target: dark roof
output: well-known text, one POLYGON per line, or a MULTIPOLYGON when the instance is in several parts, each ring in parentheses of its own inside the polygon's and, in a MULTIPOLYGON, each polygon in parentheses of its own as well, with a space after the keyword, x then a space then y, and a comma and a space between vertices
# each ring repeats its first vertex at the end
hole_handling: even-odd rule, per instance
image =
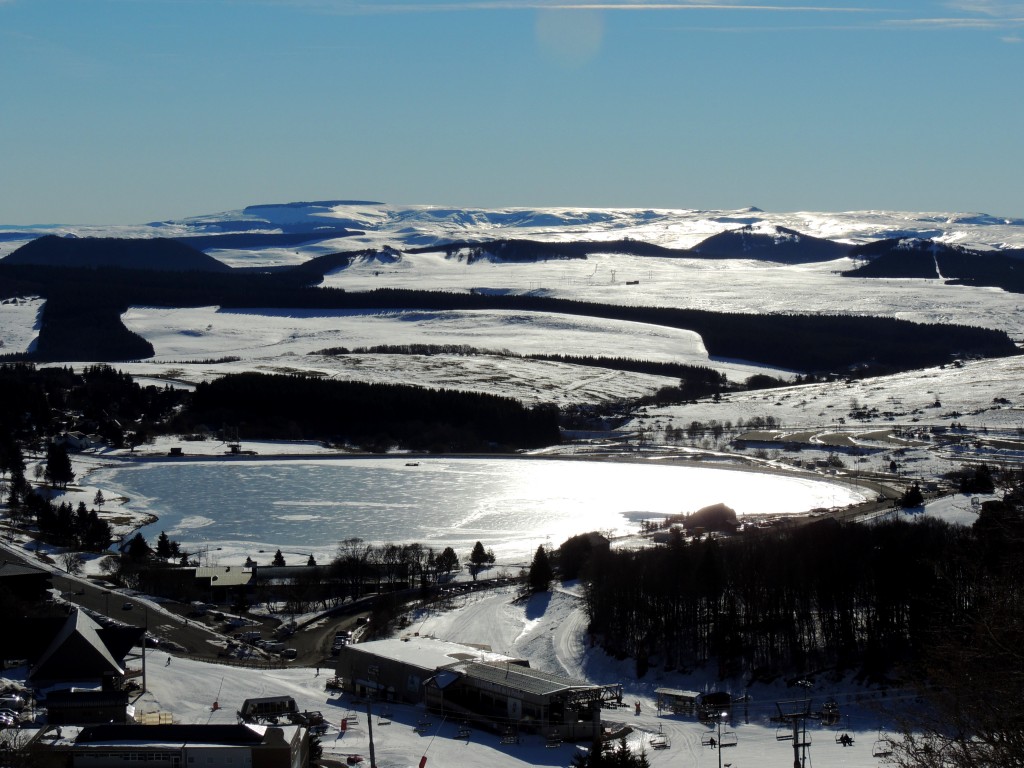
POLYGON ((120 675, 124 673, 122 665, 125 654, 137 642, 141 641, 143 630, 136 627, 103 628, 89 617, 84 611, 74 610, 51 637, 34 663, 30 676, 35 681, 76 680, 100 679, 107 675, 120 675))
POLYGON ((178 743, 199 742, 229 745, 251 745, 264 743, 264 733, 244 724, 178 724, 144 725, 103 724, 84 727, 75 740, 75 744, 104 743, 118 741, 143 741, 151 743, 178 743))
POLYGON ((128 691, 85 691, 59 690, 49 692, 46 696, 46 706, 48 710, 89 706, 99 707, 108 706, 126 706, 128 698, 128 691))
POLYGON ((49 578, 50 575, 48 571, 33 566, 5 561, 0 566, 0 578, 7 577, 30 576, 41 578, 49 578))

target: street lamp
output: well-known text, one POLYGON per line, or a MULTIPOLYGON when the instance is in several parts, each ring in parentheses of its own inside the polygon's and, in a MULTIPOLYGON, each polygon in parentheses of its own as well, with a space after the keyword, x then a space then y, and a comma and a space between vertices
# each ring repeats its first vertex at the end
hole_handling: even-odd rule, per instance
POLYGON ((719 715, 717 724, 718 736, 718 764, 719 768, 722 768, 722 722, 728 715, 728 711, 722 711, 719 715))

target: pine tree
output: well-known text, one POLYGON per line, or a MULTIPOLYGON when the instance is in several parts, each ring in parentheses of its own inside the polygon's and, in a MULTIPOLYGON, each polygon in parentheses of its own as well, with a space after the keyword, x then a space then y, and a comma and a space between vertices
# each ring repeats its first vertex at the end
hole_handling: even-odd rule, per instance
POLYGON ((469 558, 469 563, 468 568, 474 581, 476 581, 478 574, 489 563, 488 554, 480 541, 477 541, 473 548, 469 558))
POLYGON ((47 449, 46 473, 53 485, 66 488, 67 484, 73 480, 75 475, 73 471, 71 461, 65 446, 56 444, 50 443, 47 449))
POLYGON ((141 561, 146 559, 152 554, 152 550, 141 533, 137 533, 129 541, 124 550, 127 557, 134 561, 141 561))
POLYGON ((280 549, 278 549, 275 554, 272 561, 272 565, 278 567, 282 567, 286 565, 285 559, 280 549))
POLYGON ((157 539, 156 554, 161 559, 165 560, 169 559, 172 555, 171 543, 166 533, 162 531, 157 539))
POLYGON ((553 576, 553 571, 546 552, 541 544, 537 549, 530 567, 527 579, 530 588, 532 592, 540 592, 547 591, 553 576))

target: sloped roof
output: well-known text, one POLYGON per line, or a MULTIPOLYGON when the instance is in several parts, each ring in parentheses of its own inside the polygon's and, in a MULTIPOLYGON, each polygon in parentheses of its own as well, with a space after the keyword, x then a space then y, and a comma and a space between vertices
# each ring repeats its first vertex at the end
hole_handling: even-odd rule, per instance
POLYGON ((100 633, 101 627, 82 610, 73 610, 33 667, 29 677, 34 680, 76 680, 101 678, 107 674, 121 675, 125 671, 102 639, 100 633))
POLYGON ((20 576, 49 577, 49 572, 45 570, 30 565, 10 562, 5 560, 0 566, 0 578, 20 576))
POLYGON ((600 687, 591 683, 545 672, 518 664, 499 662, 467 662, 448 666, 449 668, 461 672, 468 680, 479 680, 509 687, 528 693, 544 696, 567 691, 585 689, 595 689, 600 687))
POLYGON ((251 567, 235 565, 236 566, 200 566, 195 569, 195 579, 200 580, 209 580, 212 586, 226 587, 243 586, 248 585, 253 581, 256 569, 251 567))

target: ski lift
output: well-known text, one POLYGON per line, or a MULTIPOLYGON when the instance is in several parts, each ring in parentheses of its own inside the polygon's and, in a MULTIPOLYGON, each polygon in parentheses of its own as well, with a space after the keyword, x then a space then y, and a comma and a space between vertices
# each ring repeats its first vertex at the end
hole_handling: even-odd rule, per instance
POLYGON ((462 722, 459 727, 456 736, 459 739, 468 739, 471 734, 471 730, 468 722, 462 722))
POLYGON ((668 737, 664 732, 663 727, 660 723, 658 733, 651 736, 649 743, 652 749, 666 749, 672 746, 668 737))
POLYGON ((736 732, 731 730, 726 731, 721 731, 719 748, 733 747, 737 746, 738 740, 736 732))
POLYGON ((547 736, 545 744, 546 748, 556 748, 561 746, 562 742, 561 734, 557 731, 552 731, 547 736))
POLYGON ((872 746, 872 757, 889 757, 892 753, 892 740, 887 736, 883 736, 881 733, 872 746))
POLYGON ((840 721, 841 715, 838 703, 833 699, 829 699, 824 702, 821 713, 821 721, 823 726, 831 726, 838 725, 840 721))
POLYGON ((785 741, 794 739, 793 732, 791 729, 784 727, 778 727, 776 731, 776 737, 777 741, 785 741))

